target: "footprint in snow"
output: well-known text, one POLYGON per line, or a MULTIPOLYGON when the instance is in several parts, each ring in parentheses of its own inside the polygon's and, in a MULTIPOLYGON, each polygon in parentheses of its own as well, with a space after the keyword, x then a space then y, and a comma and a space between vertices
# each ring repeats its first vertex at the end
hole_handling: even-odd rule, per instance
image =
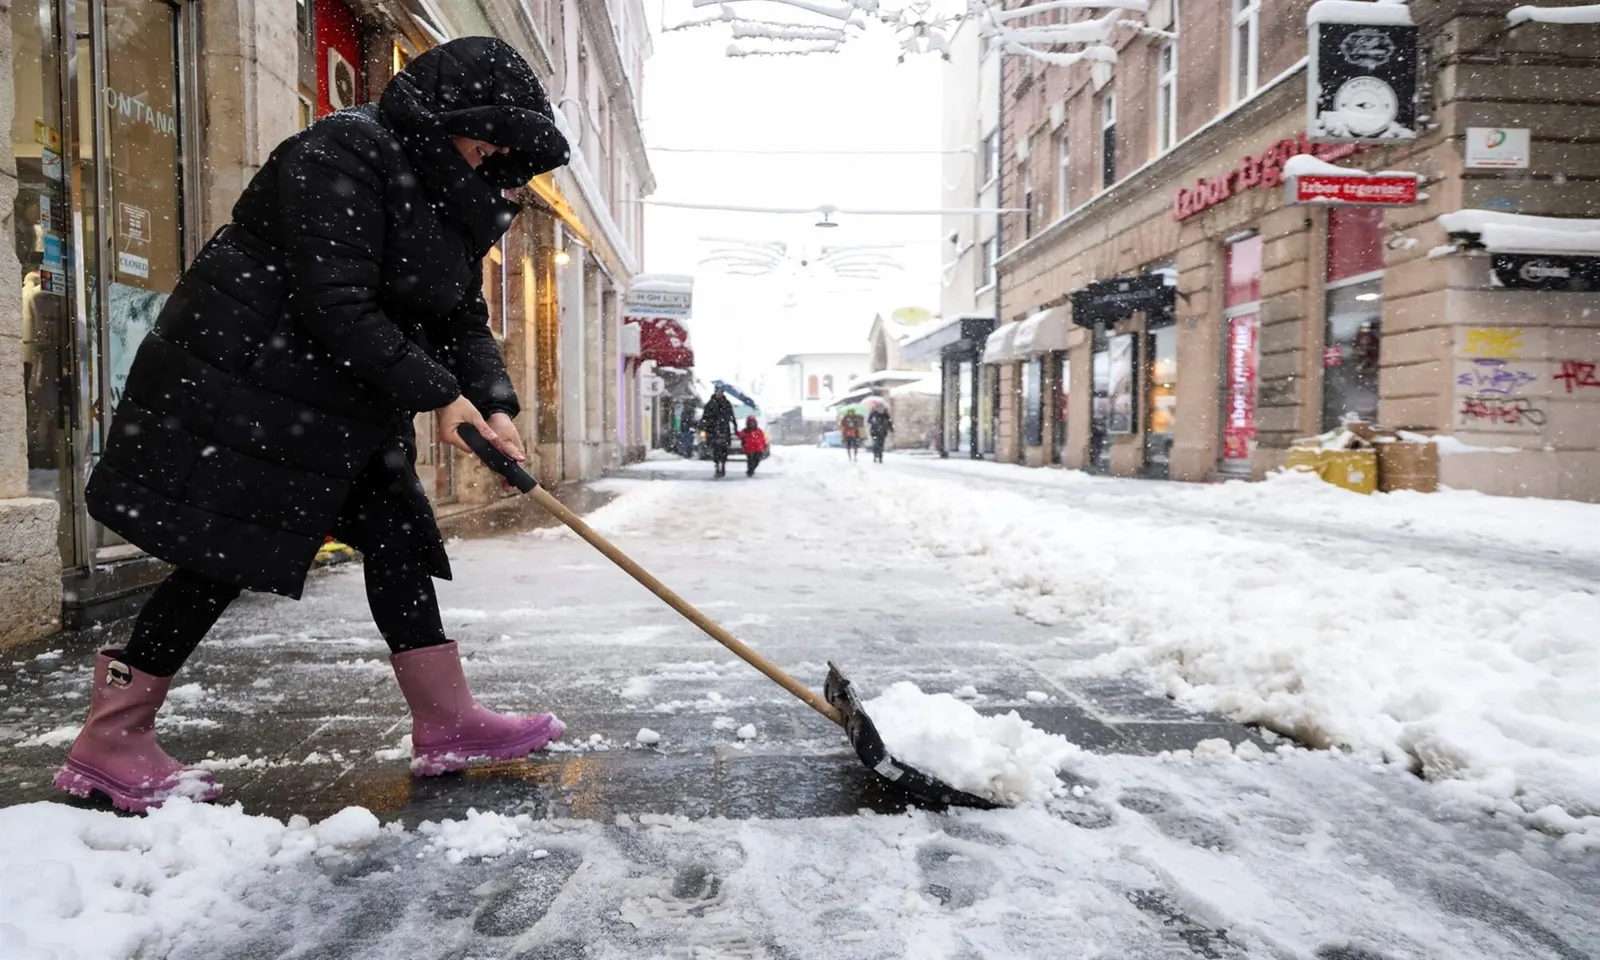
POLYGON ((915 860, 923 879, 922 892, 948 909, 965 909, 988 897, 998 877, 998 871, 993 864, 963 849, 968 845, 933 842, 920 847, 915 854, 915 860))
POLYGON ((1186 842, 1201 848, 1222 851, 1230 850, 1233 845, 1231 832, 1225 825, 1195 813, 1182 809, 1181 801, 1172 795, 1154 788, 1133 787, 1122 790, 1117 802, 1123 807, 1144 816, 1152 822, 1161 833, 1172 839, 1186 842))
POLYGON ((496 861, 494 876, 473 892, 484 898, 474 912, 472 926, 475 933, 489 937, 513 937, 532 929, 543 917, 582 863, 582 854, 557 848, 547 852, 528 849, 496 861))

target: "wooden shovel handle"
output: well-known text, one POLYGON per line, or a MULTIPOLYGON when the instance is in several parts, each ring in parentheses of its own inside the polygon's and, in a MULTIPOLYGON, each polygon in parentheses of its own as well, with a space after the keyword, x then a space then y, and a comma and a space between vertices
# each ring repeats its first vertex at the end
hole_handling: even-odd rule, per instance
POLYGON ((541 486, 531 474, 497 449, 471 425, 462 424, 457 433, 485 463, 518 489, 530 495, 561 522, 680 614, 787 691, 839 726, 845 726, 844 715, 824 699, 749 647, 661 582, 588 525, 541 486))
POLYGON ((648 572, 586 523, 541 486, 529 491, 535 500, 565 525, 685 618, 766 676, 835 724, 844 726, 844 717, 839 711, 820 696, 734 636, 648 572))

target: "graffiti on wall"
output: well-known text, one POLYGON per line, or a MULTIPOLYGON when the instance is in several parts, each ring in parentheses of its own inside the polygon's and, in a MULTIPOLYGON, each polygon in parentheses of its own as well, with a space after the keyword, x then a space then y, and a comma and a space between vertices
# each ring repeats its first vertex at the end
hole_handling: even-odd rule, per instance
POLYGON ((1537 362, 1523 360, 1524 330, 1519 327, 1480 327, 1466 329, 1461 344, 1466 357, 1457 359, 1455 381, 1458 423, 1463 428, 1536 431, 1548 422, 1548 416, 1535 395, 1543 370, 1537 362))
POLYGON ((1492 327, 1488 328, 1467 328, 1465 340, 1465 353, 1472 357, 1514 359, 1521 358, 1523 346, 1523 329, 1518 327, 1492 327))
POLYGON ((1567 394, 1571 394, 1583 388, 1600 388, 1600 376, 1597 376, 1597 363, 1564 358, 1560 363, 1560 367, 1553 379, 1563 385, 1567 394))

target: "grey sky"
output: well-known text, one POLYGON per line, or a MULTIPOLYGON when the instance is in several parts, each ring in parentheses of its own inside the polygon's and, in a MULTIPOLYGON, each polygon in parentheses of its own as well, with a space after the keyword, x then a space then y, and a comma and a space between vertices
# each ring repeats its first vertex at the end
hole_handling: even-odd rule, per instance
MULTIPOLYGON (((784 353, 821 349, 866 349, 865 336, 875 311, 910 305, 937 308, 941 250, 939 217, 839 217, 839 229, 818 229, 812 217, 651 208, 647 210, 645 264, 650 271, 697 275, 693 337, 700 376, 751 379, 784 353), (818 246, 917 241, 900 253, 908 269, 867 290, 846 290, 830 278, 805 275, 753 279, 727 276, 697 265, 707 236, 818 246)), ((645 74, 644 111, 647 141, 656 146, 823 150, 940 149, 939 113, 945 64, 936 56, 915 56, 897 65, 898 50, 889 29, 876 23, 834 55, 728 58, 723 53, 732 41, 725 25, 659 34, 645 74)), ((936 209, 941 203, 941 157, 931 153, 913 156, 765 156, 656 152, 651 153, 661 199, 722 204, 936 209)), ((649 0, 652 18, 670 25, 707 15, 683 0, 649 0)), ((803 19, 778 5, 744 3, 737 12, 753 18, 803 19)))

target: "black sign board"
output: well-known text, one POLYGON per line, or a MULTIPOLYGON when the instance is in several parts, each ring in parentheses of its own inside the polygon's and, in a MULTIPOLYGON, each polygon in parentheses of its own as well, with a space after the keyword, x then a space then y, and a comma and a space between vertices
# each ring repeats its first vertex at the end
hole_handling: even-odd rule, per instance
POLYGON ((1175 306, 1175 287, 1168 285, 1162 275, 1152 274, 1096 281, 1071 294, 1073 323, 1090 328, 1097 323, 1109 323, 1141 312, 1170 315, 1175 306))
POLYGON ((1323 22, 1312 24, 1308 73, 1308 137, 1314 142, 1389 142, 1414 139, 1418 134, 1417 80, 1418 66, 1418 28, 1409 24, 1370 24, 1323 22))
POLYGON ((1492 275, 1499 285, 1508 288, 1579 292, 1600 291, 1600 257, 1543 255, 1512 253, 1494 253, 1491 260, 1492 275))

